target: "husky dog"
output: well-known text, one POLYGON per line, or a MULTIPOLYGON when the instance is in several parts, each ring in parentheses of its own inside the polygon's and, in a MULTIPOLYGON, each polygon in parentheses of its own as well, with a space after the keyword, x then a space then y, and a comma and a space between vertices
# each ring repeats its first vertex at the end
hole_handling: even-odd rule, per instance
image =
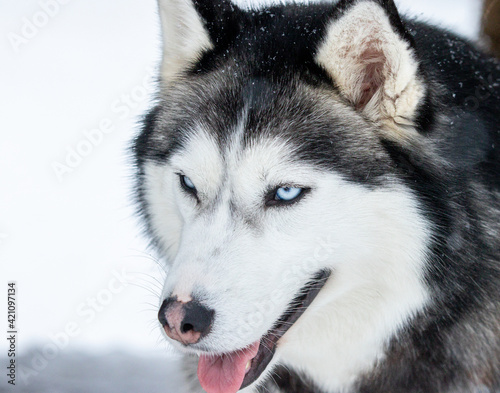
POLYGON ((400 17, 392 0, 342 0, 336 4, 282 5, 244 11, 227 0, 159 0, 164 42, 158 98, 133 146, 137 169, 137 199, 152 242, 169 268, 160 302, 159 320, 169 341, 185 353, 187 372, 193 382, 186 392, 231 393, 239 392, 406 393, 500 393, 500 64, 449 32, 400 17))

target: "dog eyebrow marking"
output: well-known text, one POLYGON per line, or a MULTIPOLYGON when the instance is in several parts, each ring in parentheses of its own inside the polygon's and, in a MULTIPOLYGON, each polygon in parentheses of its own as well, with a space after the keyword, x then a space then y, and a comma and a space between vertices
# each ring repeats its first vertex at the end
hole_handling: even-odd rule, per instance
POLYGON ((205 128, 202 124, 197 124, 189 135, 185 143, 185 148, 181 151, 176 152, 170 159, 170 164, 173 169, 181 172, 192 180, 200 194, 209 196, 215 194, 216 189, 224 175, 224 167, 222 155, 218 144, 214 138, 205 128))

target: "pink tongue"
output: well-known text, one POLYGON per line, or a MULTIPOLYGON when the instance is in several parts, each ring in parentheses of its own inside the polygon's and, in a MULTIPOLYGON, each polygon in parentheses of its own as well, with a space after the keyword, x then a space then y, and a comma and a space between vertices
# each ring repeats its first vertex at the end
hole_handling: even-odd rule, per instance
POLYGON ((249 360, 253 359, 257 354, 260 343, 257 341, 247 348, 243 350, 230 353, 218 356, 201 355, 198 364, 198 378, 204 390, 208 393, 235 393, 240 389, 246 373, 246 366, 249 360))

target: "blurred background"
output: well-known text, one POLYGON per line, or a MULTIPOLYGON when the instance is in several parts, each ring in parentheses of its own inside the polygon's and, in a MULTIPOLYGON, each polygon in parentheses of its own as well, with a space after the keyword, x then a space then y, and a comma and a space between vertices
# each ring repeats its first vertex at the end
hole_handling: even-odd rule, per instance
MULTIPOLYGON (((160 58, 160 32, 155 0, 0 0, 0 225, 0 270, 2 299, 6 299, 8 281, 16 281, 18 321, 16 387, 7 385, 5 371, 0 375, 0 391, 33 392, 182 392, 177 356, 162 338, 156 318, 158 298, 165 273, 141 236, 131 199, 132 171, 127 146, 138 130, 138 122, 148 108, 156 88, 154 81, 160 58)), ((399 0, 398 4, 402 12, 441 25, 476 41, 479 35, 482 4, 480 0, 399 0)), ((6 370, 8 344, 4 327, 0 344, 1 369, 6 370)), ((0 316, 6 320, 8 302, 1 300, 0 316)))

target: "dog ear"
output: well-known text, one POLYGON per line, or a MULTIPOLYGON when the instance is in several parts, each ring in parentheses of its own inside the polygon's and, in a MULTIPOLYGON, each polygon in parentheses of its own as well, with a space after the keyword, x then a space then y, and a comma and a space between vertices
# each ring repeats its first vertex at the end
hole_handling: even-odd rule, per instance
POLYGON ((163 55, 161 75, 163 81, 168 82, 177 77, 200 59, 205 52, 212 50, 224 39, 228 39, 229 33, 234 33, 235 27, 235 21, 241 11, 228 0, 158 0, 162 27, 163 45, 163 55))
POLYGON ((330 22, 324 39, 320 44, 316 53, 316 60, 327 72, 337 85, 342 95, 359 111, 371 120, 385 126, 398 133, 398 137, 405 137, 413 125, 420 102, 425 94, 425 86, 419 74, 419 65, 414 52, 412 40, 403 25, 392 0, 345 0, 338 4, 339 16, 330 22))

